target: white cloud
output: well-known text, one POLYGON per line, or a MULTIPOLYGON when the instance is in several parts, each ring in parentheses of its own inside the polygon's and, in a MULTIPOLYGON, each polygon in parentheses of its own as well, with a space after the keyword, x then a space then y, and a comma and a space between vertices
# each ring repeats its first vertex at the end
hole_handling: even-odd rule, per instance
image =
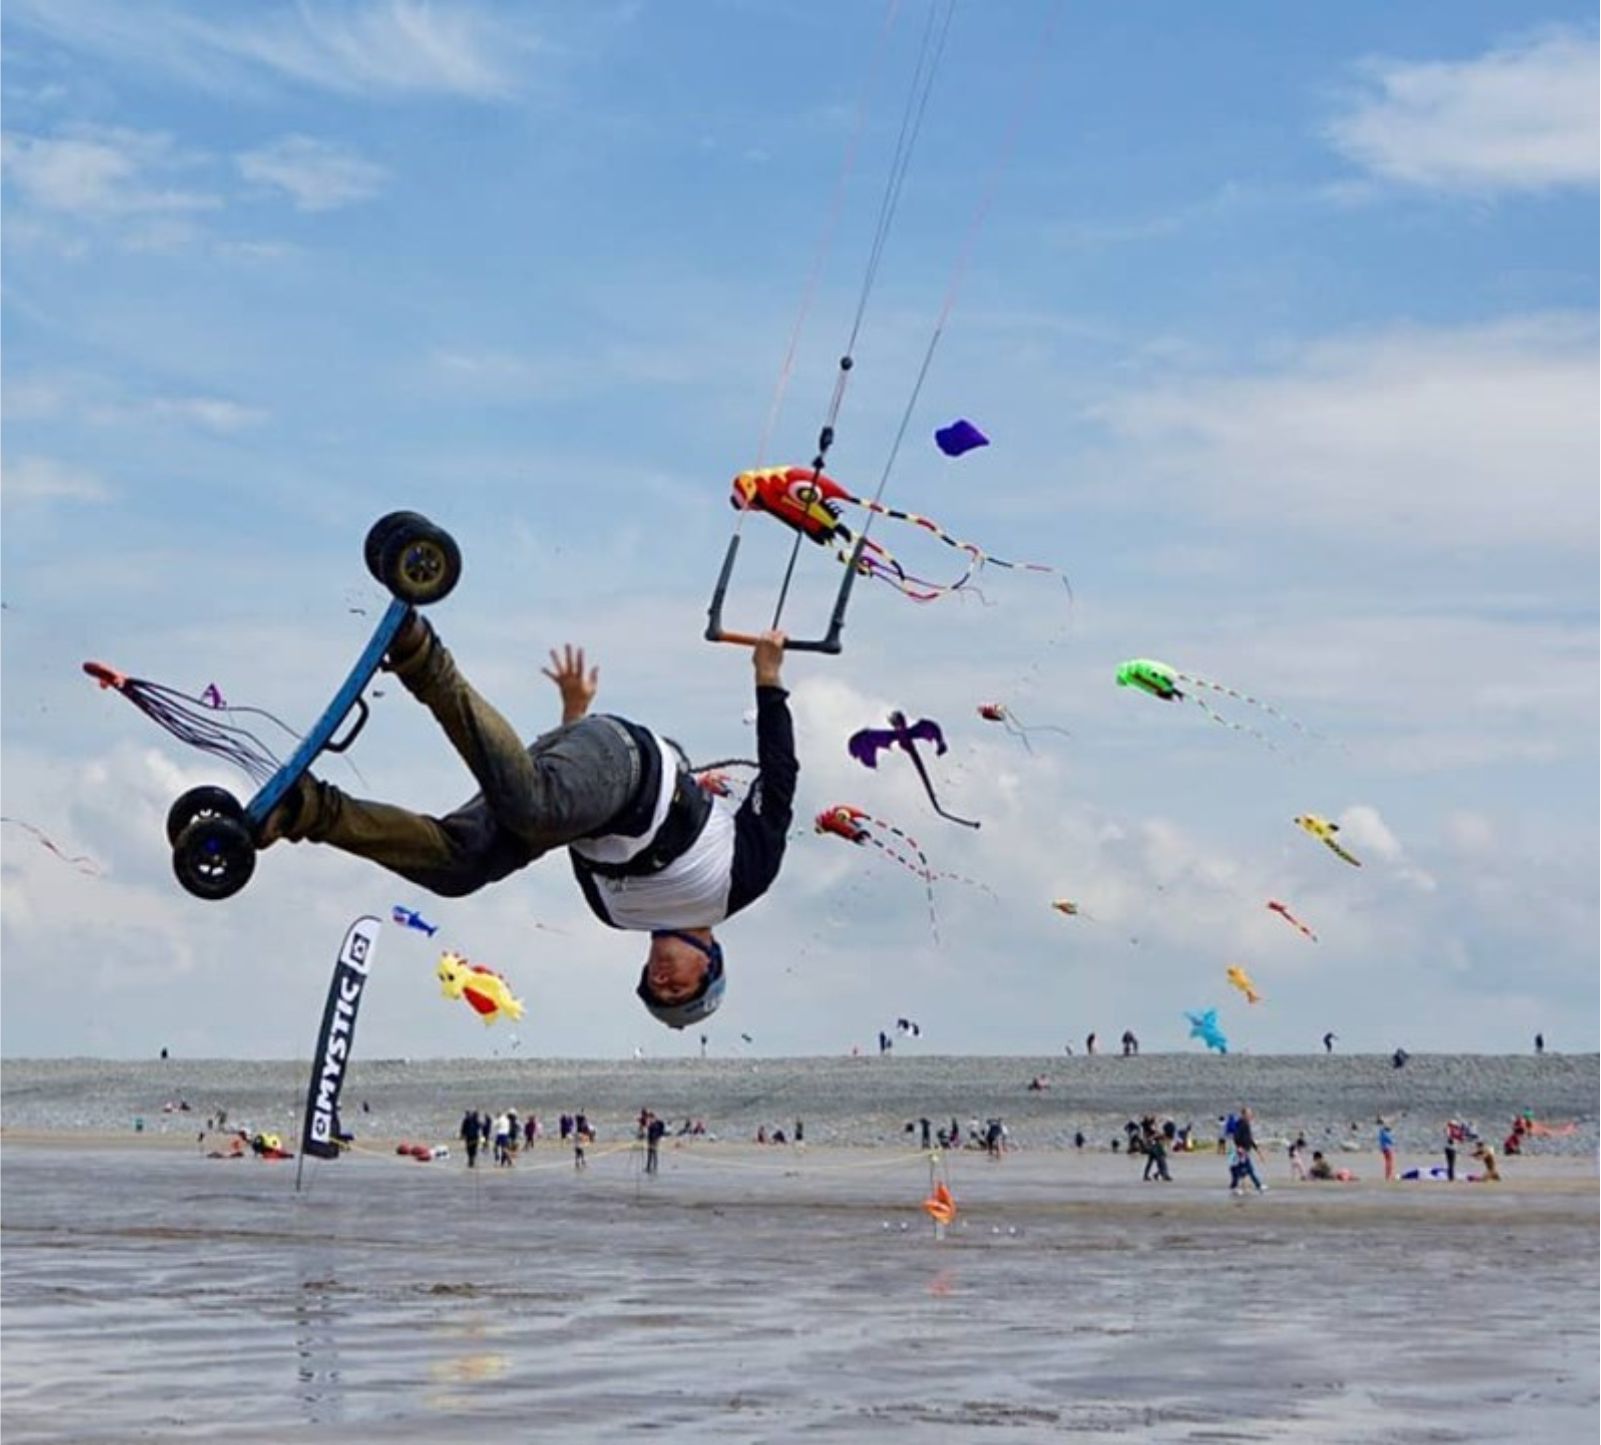
POLYGON ((364 160, 345 148, 302 135, 291 135, 235 157, 240 173, 247 181, 287 192, 298 210, 325 211, 368 199, 379 193, 386 175, 384 168, 364 160))
POLYGON ((172 173, 192 168, 197 159, 180 152, 167 134, 117 128, 83 126, 53 137, 8 133, 2 142, 6 180, 28 203, 42 210, 93 220, 179 215, 217 207, 222 202, 215 196, 162 183, 172 173))
POLYGON ((105 501, 111 494, 100 478, 91 472, 44 456, 29 455, 6 465, 0 493, 7 502, 84 501, 105 501))
POLYGON ((203 430, 219 434, 232 434, 260 424, 266 420, 267 413, 261 409, 220 398, 197 397, 155 398, 144 405, 144 409, 156 417, 175 419, 203 430))
POLYGON ((1532 544, 1591 552, 1597 525, 1597 360, 1593 318, 1555 316, 1444 330, 1406 329, 1316 345, 1291 358, 1276 374, 1199 377, 1115 396, 1097 411, 1131 449, 1123 464, 1176 487, 1190 509, 1201 505, 1235 520, 1272 518, 1273 525, 1322 532, 1332 528, 1433 550, 1452 545, 1532 544))
POLYGON ((1596 184, 1598 172, 1598 53, 1595 38, 1559 31, 1467 61, 1412 63, 1375 58, 1364 66, 1367 86, 1348 112, 1330 124, 1327 135, 1341 154, 1386 180, 1443 191, 1525 191, 1596 184))
POLYGON ((117 427, 151 422, 178 425, 220 435, 231 435, 261 424, 269 418, 267 410, 224 397, 209 395, 176 395, 133 397, 124 394, 120 381, 98 374, 65 372, 27 376, 7 381, 5 415, 8 423, 39 422, 83 423, 93 427, 117 427))
POLYGON ((186 7, 162 2, 130 7, 115 0, 11 0, 7 7, 8 24, 26 26, 65 46, 100 54, 125 67, 141 66, 171 74, 196 87, 225 91, 266 79, 351 95, 437 94, 486 101, 506 98, 518 88, 522 60, 540 46, 536 37, 515 19, 482 5, 435 6, 419 0, 382 0, 340 5, 186 7))

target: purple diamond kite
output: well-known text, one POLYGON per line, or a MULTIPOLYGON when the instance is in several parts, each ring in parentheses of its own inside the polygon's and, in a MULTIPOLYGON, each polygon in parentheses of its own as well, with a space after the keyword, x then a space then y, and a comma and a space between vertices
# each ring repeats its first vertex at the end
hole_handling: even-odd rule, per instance
POLYGON ((941 452, 948 456, 957 457, 970 450, 989 445, 989 440, 975 425, 964 419, 960 419, 935 431, 935 441, 941 452))

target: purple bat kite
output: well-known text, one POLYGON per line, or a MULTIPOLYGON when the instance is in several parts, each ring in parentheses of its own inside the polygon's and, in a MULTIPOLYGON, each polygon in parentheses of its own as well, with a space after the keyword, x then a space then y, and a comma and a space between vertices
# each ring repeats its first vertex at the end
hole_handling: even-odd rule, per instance
POLYGON ((876 768, 879 752, 892 747, 899 747, 907 754, 918 774, 935 812, 950 821, 975 829, 981 826, 979 822, 958 817, 947 812, 940 805, 916 744, 922 742, 934 744, 937 755, 942 755, 948 750, 940 725, 926 717, 911 725, 903 712, 896 710, 889 715, 890 728, 886 729, 865 728, 853 734, 848 741, 848 750, 852 756, 869 768, 876 768))
POLYGON ((935 441, 941 452, 948 456, 958 457, 970 450, 989 445, 989 438, 973 424, 965 419, 960 419, 935 431, 935 441))

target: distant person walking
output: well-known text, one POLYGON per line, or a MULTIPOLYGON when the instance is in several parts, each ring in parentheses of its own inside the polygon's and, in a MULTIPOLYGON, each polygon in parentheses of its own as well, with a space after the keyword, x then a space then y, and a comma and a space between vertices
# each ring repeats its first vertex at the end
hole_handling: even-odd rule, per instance
POLYGON ((1378 1126, 1377 1143, 1383 1159, 1385 1181, 1393 1181, 1395 1177, 1395 1144, 1393 1132, 1385 1120, 1381 1117, 1377 1120, 1378 1126))
POLYGON ((1535 1035, 1534 1043, 1537 1056, 1542 1055, 1545 1051, 1545 1043, 1542 1031, 1535 1035))
POLYGON ((1139 1051, 1138 1039, 1131 1030, 1125 1030, 1121 1039, 1122 1053, 1124 1057, 1137 1056, 1139 1051))
POLYGON ((647 1146, 645 1168, 645 1173, 654 1175, 658 1172, 659 1160, 658 1152, 659 1142, 665 1132, 666 1126, 661 1118, 652 1115, 646 1129, 646 1142, 647 1146))
POLYGON ((1267 1189, 1256 1171, 1254 1157, 1260 1152, 1254 1138, 1253 1115, 1251 1108, 1243 1107, 1235 1121, 1232 1138, 1234 1153, 1233 1166, 1231 1170, 1231 1192, 1238 1193, 1243 1182, 1248 1178, 1259 1193, 1267 1189))
POLYGON ((1332 1031, 1325 1033, 1322 1040, 1326 1054, 1332 1054, 1333 1050, 1333 1045, 1337 1037, 1332 1031))
POLYGON ((1094 1055, 1096 1051, 1096 1045, 1097 1035, 1093 1032, 1086 1037, 1085 1046, 1086 1055, 1094 1055))
POLYGON ((469 1110, 464 1113, 459 1130, 459 1135, 463 1142, 467 1157, 467 1167, 475 1168, 480 1143, 479 1122, 475 1111, 469 1110))

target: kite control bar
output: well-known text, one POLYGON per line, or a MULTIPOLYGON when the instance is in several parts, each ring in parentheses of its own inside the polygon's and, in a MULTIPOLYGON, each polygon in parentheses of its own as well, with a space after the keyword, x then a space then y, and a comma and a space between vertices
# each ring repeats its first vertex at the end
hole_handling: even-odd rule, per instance
MULTIPOLYGON (((841 637, 849 598, 859 567, 863 544, 859 539, 846 563, 844 576, 834 602, 827 632, 822 638, 808 640, 791 638, 786 640, 785 651, 812 652, 836 655, 842 651, 841 637)), ((755 646, 759 639, 755 634, 724 630, 722 623, 723 604, 738 552, 740 537, 737 531, 731 538, 708 610, 708 623, 704 634, 706 641, 744 646, 755 646)))

